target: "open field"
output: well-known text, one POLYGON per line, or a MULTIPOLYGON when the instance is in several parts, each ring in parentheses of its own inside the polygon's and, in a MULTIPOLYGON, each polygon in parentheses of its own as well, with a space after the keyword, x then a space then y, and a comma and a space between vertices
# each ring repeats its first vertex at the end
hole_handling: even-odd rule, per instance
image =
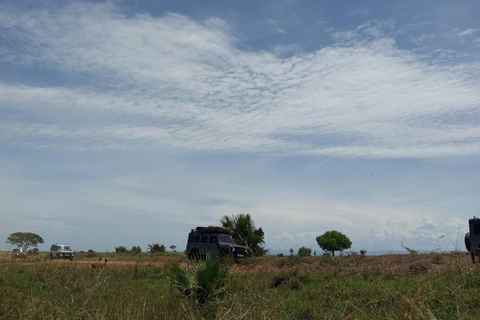
POLYGON ((147 253, 135 256, 110 253, 96 254, 109 259, 104 268, 91 268, 92 263, 98 263, 98 257, 77 255, 74 261, 49 261, 45 253, 22 260, 12 260, 8 253, 0 253, 0 319, 245 319, 480 319, 480 264, 471 264, 469 256, 464 253, 372 256, 308 257, 268 257, 247 259, 238 264, 230 264, 224 288, 217 297, 201 305, 185 297, 177 290, 172 288, 166 274, 170 266, 177 264, 184 268, 192 267, 182 254, 151 255, 147 253))

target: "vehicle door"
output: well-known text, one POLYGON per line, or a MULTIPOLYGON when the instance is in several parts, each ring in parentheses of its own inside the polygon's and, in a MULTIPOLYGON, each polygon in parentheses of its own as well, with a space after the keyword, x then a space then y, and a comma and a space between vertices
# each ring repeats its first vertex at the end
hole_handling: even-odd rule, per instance
POLYGON ((199 249, 199 253, 202 255, 206 255, 206 254, 208 251, 209 246, 208 242, 208 238, 209 238, 208 234, 202 234, 200 238, 199 249))
POLYGON ((217 252, 218 250, 218 242, 217 235, 215 234, 211 234, 209 235, 208 248, 208 252, 217 252))

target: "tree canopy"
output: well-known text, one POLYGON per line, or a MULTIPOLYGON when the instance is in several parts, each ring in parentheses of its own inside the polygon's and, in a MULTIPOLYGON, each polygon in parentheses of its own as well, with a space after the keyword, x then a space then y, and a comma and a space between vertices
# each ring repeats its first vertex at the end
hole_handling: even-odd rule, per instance
POLYGON ((333 230, 326 232, 322 235, 316 238, 318 244, 324 251, 331 252, 334 257, 334 251, 342 251, 351 247, 352 243, 348 237, 337 231, 333 230))
POLYGON ((11 244, 21 248, 25 251, 27 251, 29 247, 35 247, 40 243, 44 243, 44 242, 43 238, 38 235, 34 233, 24 232, 16 232, 16 233, 9 234, 11 235, 7 238, 6 244, 10 243, 11 244))
POLYGON ((223 227, 230 228, 232 237, 237 244, 247 246, 251 250, 254 255, 262 255, 265 253, 265 249, 261 246, 264 244, 264 233, 262 228, 256 229, 255 224, 253 220, 249 214, 237 214, 239 215, 225 216, 220 219, 220 223, 222 223, 223 227))
POLYGON ((301 257, 306 257, 311 256, 311 252, 312 252, 311 248, 308 248, 303 246, 298 249, 298 256, 301 257))

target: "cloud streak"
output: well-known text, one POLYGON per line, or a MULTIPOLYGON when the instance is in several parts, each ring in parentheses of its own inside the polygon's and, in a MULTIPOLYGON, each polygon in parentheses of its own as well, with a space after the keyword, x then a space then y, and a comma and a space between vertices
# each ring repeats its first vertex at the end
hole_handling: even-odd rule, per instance
POLYGON ((0 14, 0 26, 3 36, 14 45, 0 49, 0 61, 5 64, 57 73, 87 75, 89 80, 81 83, 64 85, 0 83, 1 108, 6 115, 0 122, 0 140, 24 148, 72 149, 77 150, 150 149, 168 148, 209 153, 250 153, 284 155, 326 155, 336 157, 417 158, 480 155, 480 68, 479 63, 448 65, 430 64, 411 52, 399 49, 394 40, 381 30, 392 26, 392 21, 378 25, 372 23, 348 32, 337 32, 333 44, 311 53, 296 54, 287 58, 279 58, 273 53, 241 50, 225 22, 217 18, 198 21, 176 14, 154 17, 144 14, 124 15, 112 4, 75 4, 23 13, 5 6, 0 14))

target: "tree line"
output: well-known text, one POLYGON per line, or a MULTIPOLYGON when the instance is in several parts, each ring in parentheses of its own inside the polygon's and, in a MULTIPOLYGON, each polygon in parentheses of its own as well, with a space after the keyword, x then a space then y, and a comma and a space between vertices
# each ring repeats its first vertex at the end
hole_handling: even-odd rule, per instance
MULTIPOLYGON (((264 247, 265 243, 265 235, 262 228, 257 228, 253 219, 250 214, 238 214, 230 216, 225 215, 220 220, 222 226, 230 229, 232 238, 237 244, 245 246, 249 248, 253 255, 257 256, 261 256, 266 254, 268 250, 264 247)), ((336 251, 342 251, 351 248, 352 243, 348 237, 340 232, 334 230, 326 232, 316 238, 317 243, 322 250, 329 253, 334 256, 336 251)), ((38 244, 44 243, 43 238, 34 233, 26 232, 17 232, 10 235, 5 243, 14 245, 26 251, 31 247, 37 247, 38 244)), ((130 250, 123 246, 119 246, 114 248, 116 253, 126 253, 139 254, 143 250, 138 246, 133 246, 130 250)), ((165 252, 167 247, 157 242, 148 245, 148 251, 152 253, 158 253, 165 252)), ((298 252, 298 256, 307 256, 311 255, 311 248, 301 247, 298 252)), ((168 247, 174 252, 177 250, 175 244, 168 247)), ((293 248, 290 253, 293 254, 293 248)))

